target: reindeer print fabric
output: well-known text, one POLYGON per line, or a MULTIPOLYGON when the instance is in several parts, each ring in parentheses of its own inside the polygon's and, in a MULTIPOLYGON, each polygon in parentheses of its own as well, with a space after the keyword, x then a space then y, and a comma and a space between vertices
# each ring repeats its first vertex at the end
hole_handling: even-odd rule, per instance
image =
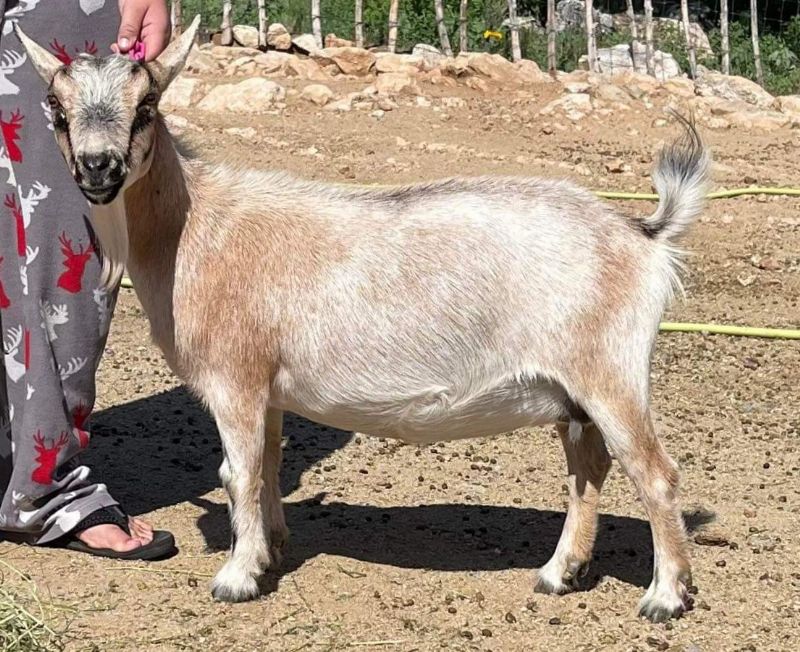
POLYGON ((4 350, 0 363, 0 490, 4 491, 0 511, 0 530, 26 533, 37 543, 47 543, 69 532, 82 518, 100 508, 117 504, 102 484, 92 484, 88 467, 79 464, 77 455, 91 442, 87 424, 95 399, 94 375, 104 346, 115 297, 98 289, 101 269, 87 218, 88 205, 71 178, 54 141, 48 108, 40 81, 10 27, 17 20, 30 36, 50 46, 54 55, 67 64, 80 53, 105 53, 115 38, 119 20, 117 3, 109 0, 0 0, 0 16, 5 16, 0 43, 0 305, 0 338, 4 350))

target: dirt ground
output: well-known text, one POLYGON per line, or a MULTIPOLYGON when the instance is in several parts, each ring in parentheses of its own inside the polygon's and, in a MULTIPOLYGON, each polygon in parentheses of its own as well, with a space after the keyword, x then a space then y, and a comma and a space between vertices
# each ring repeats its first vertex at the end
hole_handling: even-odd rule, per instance
MULTIPOLYGON (((264 598, 249 604, 225 605, 212 602, 207 583, 225 558, 229 535, 224 496, 216 475, 222 454, 212 421, 179 387, 148 338, 145 317, 132 291, 124 290, 99 376, 99 401, 88 462, 128 510, 176 533, 179 556, 152 566, 106 561, 78 554, 0 544, 0 558, 27 573, 57 608, 56 623, 68 622, 69 650, 492 650, 576 650, 788 651, 800 648, 800 472, 800 343, 686 334, 661 334, 654 361, 653 390, 661 437, 682 469, 682 493, 690 534, 697 605, 682 620, 655 626, 636 617, 636 605, 651 577, 652 549, 648 525, 630 484, 615 465, 604 490, 598 543, 586 590, 559 598, 533 594, 534 572, 553 553, 566 508, 565 464, 560 444, 550 430, 535 429, 492 438, 420 447, 323 428, 292 416, 288 417, 283 482, 287 519, 293 535, 282 570, 264 578, 264 598)), ((363 111, 335 115, 290 96, 286 110, 256 117, 179 113, 203 130, 187 130, 188 142, 212 160, 237 159, 256 167, 288 169, 312 178, 363 183, 403 182, 456 174, 503 173, 570 177, 591 188, 650 192, 649 170, 657 144, 677 133, 674 126, 659 123, 661 104, 577 125, 536 114, 555 93, 547 84, 524 96, 427 89, 432 106, 418 106, 412 97, 379 119, 363 111), (256 140, 226 132, 230 128, 255 128, 256 140), (441 96, 464 98, 465 107, 442 106, 441 96), (631 169, 620 173, 607 171, 617 158, 631 169)), ((790 327, 800 324, 800 198, 764 197, 713 201, 688 240, 687 298, 672 305, 668 319, 790 327)), ((800 185, 800 131, 784 130, 767 134, 702 130, 715 155, 715 187, 800 185)), ((631 201, 618 206, 633 215, 651 211, 655 204, 631 201)))

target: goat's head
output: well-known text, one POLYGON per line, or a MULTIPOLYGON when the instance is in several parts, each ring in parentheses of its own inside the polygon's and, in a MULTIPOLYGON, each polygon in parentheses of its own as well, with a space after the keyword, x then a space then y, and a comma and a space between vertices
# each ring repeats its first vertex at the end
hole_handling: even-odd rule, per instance
POLYGON ((48 86, 47 100, 52 112, 53 125, 58 145, 77 184, 91 203, 100 205, 112 202, 124 188, 130 185, 148 171, 155 138, 154 128, 160 96, 181 70, 192 46, 199 23, 199 15, 182 36, 171 43, 157 59, 148 63, 140 63, 119 55, 97 57, 82 54, 66 65, 15 27, 17 34, 35 68, 48 86))

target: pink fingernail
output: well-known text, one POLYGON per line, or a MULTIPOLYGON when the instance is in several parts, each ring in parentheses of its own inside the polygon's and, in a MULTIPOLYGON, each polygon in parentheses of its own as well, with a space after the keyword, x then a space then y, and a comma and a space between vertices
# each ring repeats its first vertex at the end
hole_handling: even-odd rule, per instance
POLYGON ((129 58, 134 61, 145 61, 146 51, 145 44, 142 42, 137 40, 128 54, 129 58))

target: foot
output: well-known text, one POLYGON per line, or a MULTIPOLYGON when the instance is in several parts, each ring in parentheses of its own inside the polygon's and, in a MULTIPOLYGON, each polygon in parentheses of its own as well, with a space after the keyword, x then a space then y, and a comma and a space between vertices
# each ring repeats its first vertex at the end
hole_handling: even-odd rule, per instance
POLYGON ((579 588, 579 582, 588 572, 589 562, 580 562, 574 559, 566 562, 554 557, 537 572, 537 582, 533 590, 538 593, 559 595, 569 593, 579 588))
POLYGON ((78 539, 90 547, 97 549, 109 549, 119 552, 129 552, 139 547, 146 545, 153 540, 153 530, 151 526, 140 519, 134 518, 129 518, 130 535, 117 525, 109 524, 102 524, 88 528, 77 535, 78 539))
POLYGON ((644 617, 656 623, 664 622, 674 618, 678 618, 684 613, 691 610, 693 606, 693 601, 687 587, 691 584, 691 579, 679 579, 676 583, 665 580, 658 582, 654 580, 639 604, 639 615, 644 617))

